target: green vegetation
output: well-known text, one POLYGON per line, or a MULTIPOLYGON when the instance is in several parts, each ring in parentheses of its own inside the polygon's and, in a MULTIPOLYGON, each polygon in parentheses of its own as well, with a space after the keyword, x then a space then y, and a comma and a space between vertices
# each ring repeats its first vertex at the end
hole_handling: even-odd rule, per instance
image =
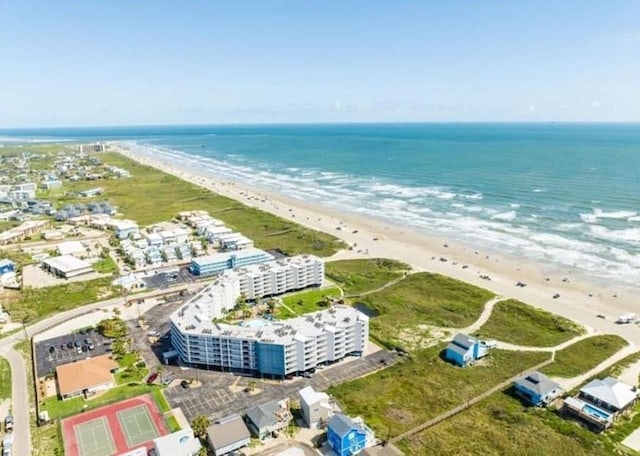
POLYGON ((370 320, 370 331, 372 336, 385 345, 404 345, 399 329, 411 330, 422 324, 434 325, 446 327, 462 327, 472 324, 480 315, 486 302, 494 296, 491 292, 463 282, 437 274, 422 272, 409 275, 403 280, 383 290, 368 295, 360 299, 368 308, 380 315, 370 320))
POLYGON ((84 411, 89 410, 144 394, 152 393, 161 387, 156 385, 152 385, 133 383, 128 384, 115 387, 101 394, 96 398, 84 401, 83 397, 76 397, 69 399, 63 401, 57 397, 51 397, 44 399, 41 403, 41 409, 49 411, 51 418, 64 418, 78 413, 84 411))
POLYGON ((494 350, 486 360, 471 367, 459 368, 445 361, 439 356, 444 348, 444 343, 417 352, 401 362, 381 371, 345 384, 330 388, 329 393, 335 396, 342 407, 349 415, 361 415, 379 436, 397 435, 464 402, 516 374, 526 370, 549 358, 549 353, 533 352, 513 352, 494 350))
POLYGON ((116 381, 118 385, 130 383, 139 383, 143 381, 149 373, 149 369, 145 365, 144 361, 140 361, 139 355, 136 353, 127 353, 117 361, 122 370, 115 374, 116 381))
POLYGON ((327 300, 328 297, 340 298, 340 290, 336 287, 321 289, 300 292, 284 297, 283 300, 284 304, 296 313, 290 312, 286 307, 282 306, 278 307, 276 317, 281 320, 291 318, 308 313, 320 310, 326 309, 329 303, 327 300))
POLYGON ((550 376, 569 378, 583 374, 596 366, 626 346, 627 342, 621 337, 614 335, 598 335, 581 340, 557 352, 554 363, 550 364, 541 371, 550 376))
POLYGON ((151 392, 151 394, 160 410, 161 411, 165 413, 170 411, 171 410, 170 405, 169 405, 160 388, 153 388, 151 392))
POLYGON ((194 432, 194 435, 202 440, 206 439, 206 432, 207 428, 211 425, 211 421, 208 416, 203 415, 199 415, 194 418, 192 422, 192 428, 194 432))
POLYGON ((166 420, 167 425, 171 433, 181 430, 181 428, 176 419, 173 415, 170 415, 166 420))
POLYGON ((603 456, 613 454, 631 454, 622 448, 614 453, 611 446, 605 444, 598 435, 569 420, 562 419, 553 410, 528 407, 523 407, 520 401, 503 392, 498 392, 471 408, 429 429, 402 441, 398 445, 409 455, 524 455, 537 456, 548 455, 603 456))
POLYGON ((497 302, 489 319, 478 332, 478 337, 489 338, 494 338, 504 342, 520 345, 545 347, 557 345, 584 333, 583 328, 569 320, 554 314, 533 307, 513 299, 497 302))
POLYGON ((115 294, 115 288, 111 286, 111 278, 102 278, 83 282, 74 282, 46 288, 26 288, 20 291, 6 294, 7 299, 4 305, 14 321, 21 321, 26 320, 30 322, 56 313, 68 310, 87 304, 111 297, 115 294))
POLYGON ((9 363, 5 358, 0 357, 0 400, 4 399, 11 398, 11 371, 9 363))
POLYGON ((117 272, 118 268, 116 264, 111 257, 107 255, 92 264, 93 269, 97 272, 107 274, 111 274, 117 272))
MULTIPOLYGON (((101 180, 98 185, 105 190, 102 197, 118 207, 125 217, 135 220, 142 226, 171 219, 180 211, 202 209, 254 240, 257 247, 265 249, 278 249, 288 254, 311 253, 321 256, 329 256, 344 247, 344 243, 331 235, 303 227, 296 223, 248 206, 200 187, 148 166, 141 165, 114 152, 99 155, 108 164, 118 166, 131 171, 132 177, 120 180, 101 180)), ((65 183, 68 192, 74 192, 96 187, 96 182, 65 183)), ((75 202, 77 198, 63 197, 58 201, 65 202, 75 202)))
POLYGON ((9 249, 2 249, 0 252, 0 258, 4 258, 8 259, 12 261, 16 264, 16 268, 19 272, 24 265, 33 263, 32 257, 27 253, 21 251, 9 249))
POLYGON ((401 278, 411 269, 409 265, 394 260, 377 258, 375 259, 342 260, 325 263, 325 269, 326 276, 342 288, 347 296, 354 295, 369 291, 378 289, 393 281, 401 278))
POLYGON ((2 232, 8 230, 21 224, 21 222, 15 221, 6 221, 2 220, 4 221, 0 221, 0 232, 2 232))

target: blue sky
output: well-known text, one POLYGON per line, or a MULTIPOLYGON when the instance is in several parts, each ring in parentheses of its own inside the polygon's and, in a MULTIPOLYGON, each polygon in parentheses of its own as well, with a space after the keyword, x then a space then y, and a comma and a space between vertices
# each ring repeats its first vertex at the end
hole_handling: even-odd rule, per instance
POLYGON ((108 1, 0 0, 0 127, 154 124, 392 121, 640 121, 640 2, 610 0, 516 1, 444 1, 310 0, 210 1, 112 0, 108 1))

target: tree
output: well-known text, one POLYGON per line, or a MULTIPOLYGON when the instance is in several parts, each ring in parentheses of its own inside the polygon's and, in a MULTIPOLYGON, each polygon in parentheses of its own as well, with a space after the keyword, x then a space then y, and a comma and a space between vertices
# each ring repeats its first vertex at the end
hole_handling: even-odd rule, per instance
POLYGON ((208 456, 208 452, 206 447, 204 446, 202 446, 199 450, 197 454, 197 456, 208 456))
POLYGON ((211 425, 211 421, 208 416, 203 415, 199 415, 194 418, 191 425, 195 436, 203 440, 206 438, 206 432, 207 428, 211 425))
POLYGON ((267 305, 269 309, 269 313, 273 315, 275 315, 276 311, 277 303, 275 299, 272 298, 267 301, 267 305))
POLYGON ((255 380, 252 380, 248 382, 248 386, 249 391, 253 392, 255 390, 257 383, 255 380))

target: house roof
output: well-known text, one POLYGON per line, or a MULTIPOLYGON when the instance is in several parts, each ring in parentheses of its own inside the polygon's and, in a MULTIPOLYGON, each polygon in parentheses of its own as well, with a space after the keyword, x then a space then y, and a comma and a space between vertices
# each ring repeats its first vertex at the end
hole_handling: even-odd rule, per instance
POLYGON ((86 251, 85 247, 83 246, 81 242, 77 241, 67 241, 57 245, 57 249, 61 255, 71 255, 77 253, 85 253, 86 251))
POLYGON ((559 389, 560 385, 552 381, 544 374, 538 371, 532 371, 527 373, 522 377, 514 382, 515 383, 529 390, 539 394, 545 396, 555 390, 559 389))
POLYGON ((624 408, 636 399, 637 393, 632 386, 623 383, 612 377, 607 377, 602 380, 598 379, 594 379, 582 388, 581 392, 608 404, 620 409, 624 408))
POLYGON ((456 344, 452 342, 450 342, 447 347, 447 350, 450 350, 455 352, 461 355, 465 355, 468 351, 470 349, 466 348, 463 348, 456 344))
POLYGON ((246 416, 258 429, 262 429, 274 425, 278 422, 276 414, 280 407, 277 401, 271 401, 266 403, 258 405, 247 410, 246 416))
POLYGON ((65 395, 94 387, 114 380, 111 371, 117 368, 118 364, 108 354, 98 356, 59 366, 56 368, 59 390, 60 395, 65 395))
POLYGON ((328 428, 332 429, 332 431, 340 437, 343 437, 354 429, 361 430, 361 427, 354 422, 351 418, 341 413, 337 413, 331 417, 328 423, 328 428))
POLYGON ((301 389, 298 393, 301 399, 301 401, 309 405, 325 400, 328 400, 329 396, 323 392, 318 392, 314 390, 312 386, 307 386, 301 389))
POLYGON ((207 429, 207 434, 209 442, 214 450, 222 448, 234 443, 250 438, 250 433, 241 417, 237 415, 234 415, 221 419, 207 429))
POLYGON ((464 348, 468 348, 472 346, 477 343, 477 339, 474 338, 468 335, 462 333, 458 333, 452 340, 452 344, 453 343, 464 348))
POLYGON ((201 446, 199 439, 195 438, 192 428, 187 428, 155 439, 153 440, 156 456, 187 456, 195 454, 200 450, 201 446))
POLYGON ((91 265, 85 261, 79 259, 70 255, 61 255, 63 256, 49 258, 44 261, 45 264, 54 269, 67 273, 74 271, 86 269, 91 269, 91 265))
POLYGON ((12 261, 8 259, 0 259, 0 267, 12 265, 14 265, 16 264, 12 261))

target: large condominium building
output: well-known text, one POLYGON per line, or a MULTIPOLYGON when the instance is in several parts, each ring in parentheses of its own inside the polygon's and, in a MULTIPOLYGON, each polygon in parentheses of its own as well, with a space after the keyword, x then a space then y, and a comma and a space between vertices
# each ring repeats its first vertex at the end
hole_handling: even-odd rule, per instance
POLYGON ((222 272, 231 269, 240 268, 273 260, 273 256, 259 249, 245 249, 247 250, 220 253, 194 258, 191 263, 191 270, 194 274, 202 276, 210 275, 222 272))
POLYGON ((277 377, 304 372, 342 359, 348 355, 361 356, 365 349, 369 332, 369 318, 354 308, 342 305, 289 320, 274 322, 255 320, 242 326, 213 323, 202 306, 196 303, 187 303, 170 317, 171 341, 182 362, 190 365, 277 377))
POLYGON ((301 255, 293 257, 280 259, 233 270, 226 271, 218 278, 188 302, 200 305, 205 315, 210 319, 222 318, 226 312, 235 307, 238 299, 242 293, 249 300, 273 296, 314 286, 322 285, 324 277, 324 262, 319 258, 309 255, 301 255))

